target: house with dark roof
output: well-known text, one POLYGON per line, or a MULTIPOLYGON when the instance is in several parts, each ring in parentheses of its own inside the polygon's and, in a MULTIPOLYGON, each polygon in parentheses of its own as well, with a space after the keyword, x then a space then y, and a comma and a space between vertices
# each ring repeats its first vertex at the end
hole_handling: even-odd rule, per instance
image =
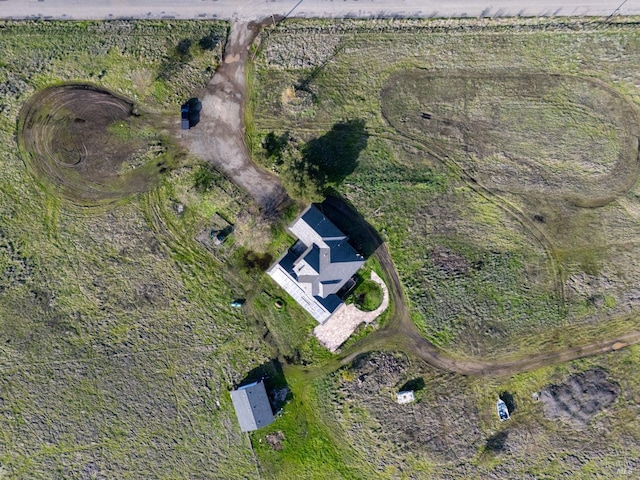
POLYGON ((264 384, 262 380, 243 386, 230 392, 231 397, 242 432, 253 431, 270 424, 274 421, 274 417, 264 384))
POLYGON ((343 302, 338 293, 364 263, 364 258, 348 243, 348 237, 323 215, 317 207, 311 204, 288 228, 289 233, 298 240, 266 273, 277 283, 320 323, 324 323, 343 302))

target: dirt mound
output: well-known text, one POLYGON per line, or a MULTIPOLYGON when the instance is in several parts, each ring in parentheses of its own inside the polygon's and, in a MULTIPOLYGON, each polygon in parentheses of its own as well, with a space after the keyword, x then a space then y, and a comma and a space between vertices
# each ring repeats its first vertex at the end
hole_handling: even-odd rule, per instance
POLYGON ((81 202, 115 199, 145 190, 156 175, 167 170, 166 147, 154 129, 155 118, 149 114, 136 112, 133 103, 126 99, 94 86, 82 84, 71 84, 44 89, 31 97, 22 109, 18 130, 18 140, 27 164, 37 176, 45 178, 58 187, 66 197, 81 202))
POLYGON ((365 394, 369 394, 378 393, 381 388, 394 386, 399 380, 408 367, 408 363, 406 359, 388 354, 367 354, 356 359, 353 364, 353 370, 356 377, 356 382, 353 386, 355 391, 365 394))
POLYGON ((559 385, 551 385, 542 390, 540 398, 542 402, 545 416, 552 419, 563 419, 578 425, 585 425, 598 413, 615 402, 620 392, 620 388, 615 384, 609 381, 605 372, 599 369, 595 369, 568 377, 565 382, 559 385))
POLYGON ((266 435, 266 441, 274 450, 278 451, 282 450, 283 446, 282 447, 282 442, 285 438, 285 434, 281 431, 277 431, 277 432, 266 435))

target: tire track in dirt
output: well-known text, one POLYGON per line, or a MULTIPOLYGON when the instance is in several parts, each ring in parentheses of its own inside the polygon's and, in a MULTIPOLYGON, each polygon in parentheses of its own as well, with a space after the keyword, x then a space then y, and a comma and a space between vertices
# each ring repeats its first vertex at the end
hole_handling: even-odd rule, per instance
POLYGON ((30 97, 21 109, 17 131, 17 139, 20 151, 27 167, 37 179, 52 185, 66 198, 79 205, 86 206, 114 202, 124 197, 147 190, 165 166, 158 153, 167 147, 157 138, 153 140, 138 138, 133 134, 127 139, 113 133, 114 128, 133 130, 157 125, 157 120, 150 112, 139 112, 131 100, 96 85, 81 83, 68 83, 44 88, 30 97), (157 161, 155 168, 149 168, 157 161))
POLYGON ((514 360, 480 361, 482 360, 452 358, 425 339, 417 329, 411 320, 402 289, 398 286, 399 278, 391 260, 386 246, 376 255, 385 273, 393 287, 390 291, 395 304, 399 302, 402 306, 395 311, 395 324, 391 325, 387 332, 382 331, 382 339, 394 336, 399 337, 399 344, 408 352, 412 352, 427 363, 443 370, 469 375, 491 376, 495 377, 512 375, 542 367, 617 350, 640 342, 640 331, 632 332, 614 339, 606 339, 586 345, 530 356, 514 360))
POLYGON ((563 273, 554 247, 552 243, 542 230, 537 227, 521 210, 477 181, 460 163, 448 156, 435 145, 428 146, 423 139, 397 129, 391 119, 387 117, 383 111, 381 111, 382 116, 397 135, 402 138, 413 141, 422 147, 423 151, 434 158, 456 175, 472 190, 486 200, 494 204, 521 225, 542 247, 548 259, 556 293, 559 299, 561 314, 565 307, 565 298, 563 273))
MULTIPOLYGON (((589 356, 615 351, 640 342, 640 331, 636 331, 611 339, 607 339, 576 347, 533 355, 521 359, 486 361, 471 359, 453 358, 424 338, 412 321, 400 279, 386 245, 382 244, 376 251, 374 255, 382 267, 392 301, 393 311, 392 317, 386 326, 364 338, 342 354, 339 360, 342 365, 348 364, 359 355, 381 347, 385 349, 399 349, 416 356, 430 365, 442 370, 461 374, 493 377, 508 376, 546 366, 565 362, 589 356)), ((359 219, 354 216, 348 208, 342 208, 340 212, 349 217, 350 221, 358 223, 359 219)))
MULTIPOLYGON (((269 19, 261 24, 236 22, 232 24, 222 63, 206 89, 203 99, 203 109, 200 126, 184 137, 183 142, 192 152, 220 168, 259 203, 266 214, 277 214, 290 200, 278 178, 258 168, 253 162, 244 140, 244 99, 246 95, 245 63, 248 58, 248 49, 263 24, 269 24, 269 19), (211 132, 210 136, 204 135, 202 131, 211 132)), ((617 350, 640 342, 640 331, 631 332, 613 339, 606 339, 586 345, 530 356, 522 359, 489 361, 453 358, 426 340, 412 322, 400 279, 386 245, 382 244, 374 254, 382 267, 392 302, 393 314, 387 325, 358 342, 340 356, 339 361, 342 365, 348 364, 359 355, 380 348, 387 349, 393 347, 415 355, 430 365, 439 369, 466 375, 495 376, 505 376, 589 356, 617 350)), ((560 275, 552 247, 540 231, 536 229, 538 234, 531 232, 545 247, 556 271, 560 275)), ((357 225, 362 222, 347 206, 340 211, 357 225)), ((470 178, 466 178, 467 182, 493 199, 493 194, 470 178)), ((506 206, 501 205, 511 214, 522 220, 506 206)), ((456 172, 459 166, 450 164, 456 172)))

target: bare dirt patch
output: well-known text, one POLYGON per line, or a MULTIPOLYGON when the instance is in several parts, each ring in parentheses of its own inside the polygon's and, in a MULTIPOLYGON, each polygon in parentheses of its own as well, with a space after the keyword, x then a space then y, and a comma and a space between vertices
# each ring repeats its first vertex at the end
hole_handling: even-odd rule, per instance
POLYGON ((283 91, 281 97, 281 103, 284 109, 289 113, 295 115, 303 114, 305 112, 310 112, 314 105, 314 95, 311 91, 292 87, 294 86, 288 86, 283 91))
POLYGON ((551 385, 542 390, 540 398, 542 402, 545 416, 552 419, 562 419, 579 426, 584 426, 597 414, 614 403, 620 394, 620 387, 608 380, 606 372, 600 369, 593 369, 582 373, 570 376, 561 385, 551 385))
POLYGON ((274 450, 278 451, 282 450, 283 446, 282 447, 282 442, 285 438, 283 431, 278 431, 273 433, 266 435, 266 441, 274 450))
POLYGON ((47 88, 37 93, 28 100, 21 112, 18 133, 18 138, 25 161, 35 174, 58 187, 66 197, 83 203, 99 200, 114 200, 130 194, 145 191, 159 173, 167 171, 171 166, 164 154, 168 147, 154 130, 155 120, 151 114, 139 112, 131 101, 100 88, 85 84, 70 84, 47 88))
POLYGON ((435 247, 432 253, 432 260, 435 267, 439 270, 447 274, 457 275, 460 274, 466 274, 470 269, 469 261, 463 257, 452 252, 448 249, 441 247, 435 247))
POLYGON ((226 45, 224 58, 205 90, 201 94, 202 108, 199 126, 182 133, 182 142, 191 152, 220 169, 226 174, 239 186, 249 193, 260 206, 267 216, 278 214, 289 204, 289 197, 277 178, 256 166, 252 159, 244 138, 244 114, 246 91, 246 64, 249 48, 261 28, 261 24, 233 21, 226 45))

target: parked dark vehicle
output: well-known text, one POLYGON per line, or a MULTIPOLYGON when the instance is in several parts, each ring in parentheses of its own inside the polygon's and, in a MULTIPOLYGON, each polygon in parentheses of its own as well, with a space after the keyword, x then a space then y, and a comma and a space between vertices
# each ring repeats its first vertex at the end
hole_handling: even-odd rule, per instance
POLYGON ((189 115, 189 111, 190 109, 188 104, 183 104, 181 108, 181 126, 182 130, 187 130, 190 128, 189 115))

